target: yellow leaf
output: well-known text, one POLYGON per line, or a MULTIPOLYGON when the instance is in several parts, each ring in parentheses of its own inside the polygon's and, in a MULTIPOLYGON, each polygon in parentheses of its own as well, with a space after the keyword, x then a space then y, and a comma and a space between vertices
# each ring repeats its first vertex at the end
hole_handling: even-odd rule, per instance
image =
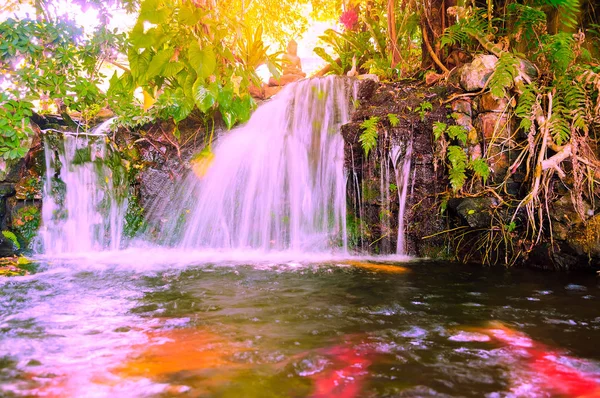
POLYGON ((25 257, 24 256, 20 256, 19 258, 18 256, 17 263, 19 265, 26 265, 31 263, 31 261, 25 257))
POLYGON ((153 105, 156 101, 154 97, 149 93, 145 90, 143 90, 143 95, 144 99, 143 110, 145 111, 152 107, 153 105))

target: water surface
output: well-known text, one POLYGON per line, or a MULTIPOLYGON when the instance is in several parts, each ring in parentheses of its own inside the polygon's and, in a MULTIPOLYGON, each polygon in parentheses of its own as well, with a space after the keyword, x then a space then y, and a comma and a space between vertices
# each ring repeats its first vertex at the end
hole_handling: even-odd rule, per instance
POLYGON ((594 386, 600 384, 600 334, 599 287, 593 278, 515 270, 489 269, 419 261, 401 262, 336 259, 300 261, 257 255, 246 263, 238 258, 180 262, 172 251, 161 256, 124 251, 119 259, 55 261, 43 263, 39 274, 0 280, 0 391, 2 396, 131 397, 302 397, 333 396, 388 397, 459 396, 463 397, 576 396, 571 391, 557 389, 546 373, 557 371, 554 364, 594 386), (508 343, 489 332, 496 327, 514 334, 520 342, 508 343))

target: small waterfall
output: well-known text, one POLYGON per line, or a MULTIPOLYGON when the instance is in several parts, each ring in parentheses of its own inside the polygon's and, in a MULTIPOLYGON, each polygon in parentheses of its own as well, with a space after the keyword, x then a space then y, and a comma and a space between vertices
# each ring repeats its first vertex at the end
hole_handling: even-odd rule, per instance
POLYGON ((114 250, 119 249, 122 237, 124 217, 127 206, 125 195, 118 195, 117 191, 125 188, 123 181, 114 182, 112 171, 105 162, 108 152, 105 140, 105 134, 110 124, 110 120, 95 128, 90 134, 63 134, 57 145, 57 157, 48 137, 45 146, 46 173, 42 211, 42 226, 40 230, 40 237, 44 253, 54 255, 95 251, 106 249, 114 250))
POLYGON ((404 218, 405 214, 406 202, 409 184, 411 167, 412 149, 412 138, 410 138, 401 145, 395 145, 390 148, 390 159, 394 169, 397 189, 399 200, 398 223, 398 232, 396 253, 402 255, 407 253, 405 234, 405 222, 404 218))
POLYGON ((210 165, 202 177, 189 172, 177 199, 168 198, 168 204, 155 206, 163 211, 157 217, 164 221, 160 235, 168 237, 182 229, 179 246, 187 249, 194 248, 322 251, 336 246, 346 250, 346 195, 344 165, 344 146, 339 126, 349 121, 353 96, 356 90, 356 81, 345 78, 328 77, 302 81, 285 87, 274 99, 258 107, 247 124, 226 134, 217 141, 210 165), (173 203, 180 203, 178 210, 173 203))

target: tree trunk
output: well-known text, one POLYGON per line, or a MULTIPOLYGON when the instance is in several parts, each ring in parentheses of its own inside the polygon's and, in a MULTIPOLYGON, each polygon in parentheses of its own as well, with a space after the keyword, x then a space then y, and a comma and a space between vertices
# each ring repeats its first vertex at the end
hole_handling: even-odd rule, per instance
POLYGON ((447 13, 448 7, 456 6, 457 0, 424 0, 421 12, 422 51, 422 61, 421 65, 423 69, 432 69, 443 70, 436 61, 436 57, 444 65, 449 52, 441 50, 439 40, 445 29, 455 22, 447 13))

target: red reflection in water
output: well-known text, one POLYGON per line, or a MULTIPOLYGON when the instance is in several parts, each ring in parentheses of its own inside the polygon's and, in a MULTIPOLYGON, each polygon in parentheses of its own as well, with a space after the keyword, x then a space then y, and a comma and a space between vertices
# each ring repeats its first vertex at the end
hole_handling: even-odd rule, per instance
POLYGON ((370 366, 372 353, 368 351, 363 347, 354 345, 350 343, 346 343, 322 350, 320 353, 328 357, 334 365, 330 368, 311 376, 314 381, 314 391, 312 395, 313 398, 324 398, 328 397, 349 398, 358 397, 362 389, 364 382, 368 375, 367 368, 370 366))
POLYGON ((490 327, 479 331, 490 336, 498 342, 502 343, 515 350, 515 355, 525 352, 526 367, 535 374, 543 388, 548 390, 554 394, 571 397, 600 398, 600 382, 598 376, 586 372, 569 365, 578 361, 574 358, 569 357, 558 351, 533 340, 523 333, 514 330, 499 322, 494 322, 490 327))

